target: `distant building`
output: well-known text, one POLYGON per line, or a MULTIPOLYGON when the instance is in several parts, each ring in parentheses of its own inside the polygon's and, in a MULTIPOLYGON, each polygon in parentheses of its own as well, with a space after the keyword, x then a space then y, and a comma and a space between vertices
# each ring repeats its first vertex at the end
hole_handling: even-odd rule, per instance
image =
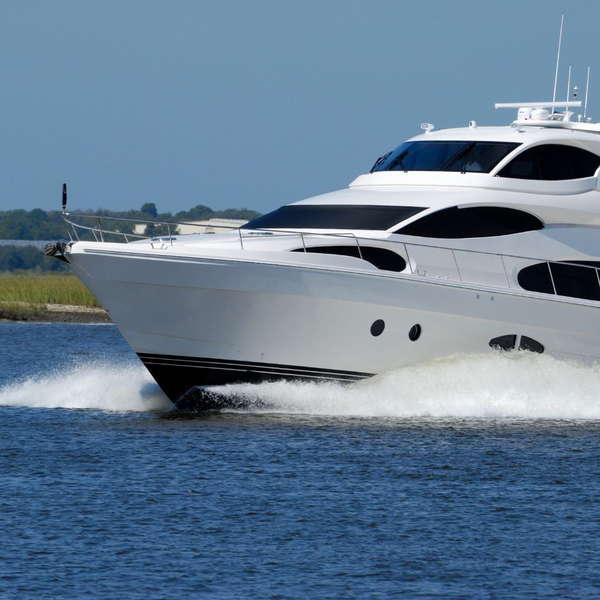
MULTIPOLYGON (((176 233, 183 235, 187 234, 214 233, 222 233, 236 229, 248 222, 247 220, 237 219, 225 219, 216 218, 207 220, 186 222, 185 224, 178 224, 176 233)), ((137 235, 145 235, 147 224, 136 224, 133 233, 137 235)))

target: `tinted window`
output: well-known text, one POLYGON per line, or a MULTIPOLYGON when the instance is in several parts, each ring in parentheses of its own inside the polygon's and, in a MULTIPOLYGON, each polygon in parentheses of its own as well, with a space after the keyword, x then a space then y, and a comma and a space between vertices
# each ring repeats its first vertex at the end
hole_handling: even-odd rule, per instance
POLYGON ((600 263, 589 261, 577 261, 571 264, 551 263, 541 263, 527 267, 520 271, 518 278, 519 285, 526 290, 550 294, 554 294, 553 281, 558 295, 600 301, 600 286, 595 268, 587 268, 591 266, 600 268, 600 263), (585 265, 589 266, 578 266, 575 265, 585 265))
POLYGON ((543 223, 537 217, 522 211, 498 207, 479 207, 459 209, 458 206, 436 212, 421 218, 396 231, 401 234, 436 238, 458 238, 483 237, 505 235, 540 229, 543 228, 543 223))
POLYGON ((420 212, 426 209, 419 207, 375 206, 340 205, 292 205, 282 207, 275 211, 251 221, 241 228, 246 229, 347 229, 386 230, 420 212))
MULTIPOLYGON (((358 246, 353 245, 348 245, 344 246, 335 246, 307 247, 306 252, 314 253, 329 254, 348 256, 359 258, 361 257, 375 266, 379 269, 398 272, 403 271, 406 267, 406 262, 400 255, 390 250, 374 247, 361 247, 359 256, 358 246)), ((304 248, 294 249, 294 252, 305 252, 304 248)))
POLYGON ((554 292, 550 275, 548 263, 541 263, 524 268, 518 273, 518 283, 523 289, 542 293, 553 294, 554 292))
POLYGON ((566 180, 592 177, 600 165, 600 156, 576 147, 556 144, 548 144, 528 149, 519 155, 499 172, 498 176, 512 178, 542 180, 566 180))
POLYGON ((509 153, 520 145, 516 143, 450 141, 406 142, 378 160, 370 171, 440 171, 463 172, 479 172, 488 173, 509 153))

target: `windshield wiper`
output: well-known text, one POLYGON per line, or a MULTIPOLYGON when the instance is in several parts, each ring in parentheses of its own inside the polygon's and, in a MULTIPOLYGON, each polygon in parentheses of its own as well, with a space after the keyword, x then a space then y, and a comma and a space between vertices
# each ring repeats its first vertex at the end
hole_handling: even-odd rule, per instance
POLYGON ((466 162, 469 154, 477 142, 471 142, 466 146, 462 148, 459 152, 448 160, 442 167, 441 171, 445 171, 448 167, 463 159, 463 163, 462 165, 461 172, 464 173, 465 169, 466 162))
POLYGON ((387 158, 391 155, 393 151, 389 151, 389 152, 378 158, 374 164, 369 173, 373 173, 387 158))
POLYGON ((396 166, 400 166, 404 172, 408 171, 403 162, 403 159, 408 155, 409 151, 409 149, 407 149, 399 155, 392 163, 389 168, 390 171, 395 169, 396 166))

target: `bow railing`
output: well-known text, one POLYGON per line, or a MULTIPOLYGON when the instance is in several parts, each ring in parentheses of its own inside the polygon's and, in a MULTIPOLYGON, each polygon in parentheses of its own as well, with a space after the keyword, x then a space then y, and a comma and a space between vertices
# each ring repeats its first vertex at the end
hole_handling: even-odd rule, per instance
POLYGON ((180 234, 178 230, 181 225, 197 230, 199 234, 209 229, 235 233, 241 251, 257 247, 252 243, 267 235, 274 238, 298 238, 298 247, 293 250, 309 252, 312 247, 325 243, 340 243, 356 247, 357 258, 363 259, 363 250, 368 247, 376 247, 396 251, 407 263, 402 273, 422 277, 488 285, 495 287, 514 289, 523 289, 517 279, 518 273, 525 267, 537 264, 540 269, 539 275, 546 277, 542 270, 547 269, 548 293, 560 296, 568 296, 600 301, 600 270, 597 266, 566 261, 552 261, 545 258, 476 250, 393 239, 389 237, 376 237, 360 236, 350 232, 327 232, 253 229, 241 228, 238 220, 227 224, 182 222, 129 219, 107 216, 71 215, 66 212, 63 216, 71 242, 87 240, 101 242, 117 241, 128 243, 145 239, 152 244, 158 242, 161 247, 172 246, 180 234), (573 267, 572 273, 586 274, 580 280, 588 289, 588 297, 565 292, 570 286, 576 286, 576 278, 559 272, 566 267, 573 267), (154 235, 135 233, 134 225, 145 225, 154 235))

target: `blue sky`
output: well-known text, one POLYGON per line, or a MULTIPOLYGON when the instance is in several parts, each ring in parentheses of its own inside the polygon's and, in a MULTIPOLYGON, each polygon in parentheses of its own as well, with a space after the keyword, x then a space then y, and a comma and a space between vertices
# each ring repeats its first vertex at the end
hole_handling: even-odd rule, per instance
POLYGON ((592 69, 588 115, 600 121, 600 58, 597 25, 600 21, 600 1, 581 0, 575 3, 530 0, 494 2, 465 0, 286 1, 282 0, 233 1, 77 0, 3 0, 0 4, 0 108, 2 116, 0 148, 0 210, 23 208, 59 209, 62 181, 69 183, 69 207, 126 210, 153 201, 161 212, 176 212, 202 203, 216 210, 242 206, 264 212, 293 201, 346 186, 356 176, 368 170, 376 158, 417 133, 424 120, 440 127, 464 126, 473 118, 480 124, 505 124, 513 118, 512 111, 494 111, 494 102, 551 100, 561 12, 566 14, 558 97, 566 96, 568 64, 573 64, 573 81, 584 93, 587 65, 592 69))

